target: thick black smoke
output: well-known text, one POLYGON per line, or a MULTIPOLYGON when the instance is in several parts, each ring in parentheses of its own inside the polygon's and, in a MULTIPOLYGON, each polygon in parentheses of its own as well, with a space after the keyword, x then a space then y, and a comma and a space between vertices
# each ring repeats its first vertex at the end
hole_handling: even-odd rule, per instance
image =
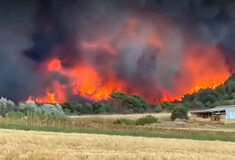
POLYGON ((43 1, 39 1, 36 7, 37 7, 35 12, 34 21, 35 26, 34 30, 35 30, 33 34, 31 35, 31 39, 33 43, 33 47, 26 51, 25 52, 24 54, 28 57, 37 62, 40 62, 45 61, 46 58, 49 57, 52 52, 53 48, 59 45, 61 45, 65 43, 65 32, 63 28, 57 19, 58 18, 56 14, 53 10, 53 6, 52 1, 48 0, 41 0, 43 1))
MULTIPOLYGON (((229 68, 233 71, 235 59, 235 2, 231 0, 113 0, 40 0, 36 1, 26 0, 22 1, 12 0, 0 2, 0 73, 0 95, 17 101, 27 99, 27 96, 32 95, 39 96, 45 94, 44 88, 48 88, 54 79, 61 84, 69 84, 70 79, 57 73, 41 73, 38 68, 46 61, 51 58, 56 57, 61 60, 63 66, 68 68, 85 61, 87 63, 94 66, 104 78, 104 81, 109 78, 109 69, 115 72, 117 77, 124 80, 135 87, 129 88, 130 92, 138 92, 147 97, 152 96, 157 99, 161 99, 161 89, 166 89, 175 93, 173 79, 180 75, 182 64, 184 60, 182 52, 193 44, 200 46, 213 45, 223 52, 229 68), (146 41, 153 32, 158 27, 161 33, 161 25, 163 21, 168 25, 167 29, 162 36, 165 44, 169 44, 167 48, 155 47, 148 45, 146 41), (103 37, 108 37, 112 40, 108 42, 118 53, 110 55, 110 51, 102 47, 96 50, 84 50, 83 46, 83 42, 94 42, 103 37), (128 19, 138 19, 142 23, 136 28, 134 28, 137 39, 132 39, 124 32, 119 28, 125 28, 125 21, 128 19), (191 41, 190 45, 185 39, 186 36, 191 41)), ((70 89, 68 88, 68 93, 74 100, 74 96, 70 95, 70 89)))

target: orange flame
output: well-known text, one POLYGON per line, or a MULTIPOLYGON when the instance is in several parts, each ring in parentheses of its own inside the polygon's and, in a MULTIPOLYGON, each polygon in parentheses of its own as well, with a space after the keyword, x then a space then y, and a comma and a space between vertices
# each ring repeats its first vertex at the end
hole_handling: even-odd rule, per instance
POLYGON ((98 100, 107 99, 111 93, 115 90, 119 90, 122 89, 123 85, 120 80, 119 82, 115 77, 110 75, 110 76, 109 80, 105 80, 105 82, 102 77, 90 66, 84 65, 80 65, 82 66, 78 66, 71 70, 69 74, 74 80, 73 86, 74 86, 73 94, 79 94, 85 97, 89 98, 93 100, 98 100))
POLYGON ((228 69, 225 61, 220 52, 216 49, 212 47, 213 48, 207 48, 203 51, 201 51, 201 53, 196 52, 196 53, 190 55, 186 60, 186 64, 191 73, 192 79, 193 77, 192 84, 192 92, 199 91, 197 90, 209 88, 214 88, 223 83, 230 75, 230 73, 228 69), (196 56, 199 54, 201 56, 196 56))
POLYGON ((48 71, 60 71, 61 69, 61 61, 57 59, 52 59, 48 65, 48 71))
MULTIPOLYGON (((30 96, 30 99, 38 102, 59 103, 67 101, 66 92, 67 89, 72 89, 72 95, 79 95, 97 101, 107 99, 112 92, 118 90, 118 91, 129 92, 128 87, 132 85, 125 81, 116 77, 116 74, 107 67, 106 71, 110 77, 103 77, 101 73, 99 73, 97 69, 88 63, 82 62, 85 64, 78 64, 71 68, 63 68, 60 60, 56 58, 49 60, 46 68, 47 72, 56 71, 63 75, 68 76, 72 82, 66 85, 62 85, 57 82, 53 82, 53 85, 45 90, 45 95, 39 98, 37 97, 30 96)), ((167 101, 180 100, 183 95, 187 93, 191 93, 206 88, 214 88, 224 82, 229 77, 230 73, 226 65, 223 55, 216 48, 216 46, 210 46, 204 47, 200 50, 197 49, 201 47, 192 46, 190 49, 185 49, 182 54, 183 60, 179 76, 176 75, 171 89, 161 89, 161 101, 167 101)), ((118 54, 119 47, 125 46, 125 43, 129 41, 135 40, 134 43, 140 44, 145 43, 156 48, 165 49, 170 45, 163 35, 167 32, 167 25, 161 25, 157 27, 162 31, 156 31, 152 26, 153 32, 150 34, 144 34, 147 39, 143 40, 142 36, 138 35, 141 30, 141 22, 136 19, 128 19, 119 29, 115 38, 107 38, 100 39, 94 42, 87 42, 83 41, 81 45, 82 49, 87 50, 94 50, 101 49, 106 51, 112 55, 109 56, 114 56, 118 54), (116 45, 111 46, 112 42, 116 45)), ((135 90, 131 94, 139 94, 151 102, 156 102, 155 100, 150 98, 143 94, 139 93, 135 90)), ((158 97, 159 92, 154 96, 158 97)), ((167 52, 166 55, 161 55, 167 57, 168 57, 167 52)), ((135 89, 135 86, 131 87, 135 89)))

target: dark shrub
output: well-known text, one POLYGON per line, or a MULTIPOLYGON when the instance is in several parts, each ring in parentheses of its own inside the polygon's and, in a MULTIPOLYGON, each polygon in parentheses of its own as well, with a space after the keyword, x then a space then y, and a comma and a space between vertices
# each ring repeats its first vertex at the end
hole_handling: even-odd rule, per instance
POLYGON ((93 104, 92 105, 92 113, 99 114, 109 113, 111 109, 110 110, 110 106, 103 103, 95 103, 93 104))
POLYGON ((171 119, 174 120, 177 118, 183 119, 187 119, 187 115, 188 109, 186 107, 178 106, 174 108, 173 109, 171 115, 171 119))
POLYGON ((138 119, 137 119, 135 124, 138 125, 144 125, 148 124, 157 123, 158 122, 158 118, 155 117, 151 115, 147 115, 147 116, 142 117, 138 119))

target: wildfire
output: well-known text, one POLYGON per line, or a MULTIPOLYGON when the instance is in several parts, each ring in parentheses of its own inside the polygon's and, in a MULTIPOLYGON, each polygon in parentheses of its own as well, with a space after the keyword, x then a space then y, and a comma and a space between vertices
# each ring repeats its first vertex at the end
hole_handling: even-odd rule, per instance
MULTIPOLYGON (((199 47, 192 47, 189 49, 184 51, 180 56, 184 57, 182 64, 180 65, 181 69, 173 75, 173 81, 171 86, 155 87, 159 85, 153 86, 150 98, 146 93, 144 87, 140 86, 136 86, 128 79, 126 80, 118 76, 111 66, 106 67, 101 65, 105 71, 105 74, 100 71, 93 63, 94 55, 86 55, 93 51, 100 50, 104 55, 103 51, 113 58, 106 61, 115 60, 109 63, 114 63, 120 51, 128 49, 129 46, 133 47, 146 46, 150 48, 155 48, 156 51, 150 59, 159 56, 158 50, 162 50, 167 52, 159 52, 164 54, 159 55, 164 59, 172 55, 168 55, 170 45, 167 38, 162 38, 167 32, 168 27, 164 25, 160 26, 160 31, 156 31, 152 26, 152 33, 147 33, 141 29, 141 22, 136 19, 129 19, 123 24, 117 32, 119 34, 115 37, 98 39, 97 41, 89 42, 83 41, 81 44, 82 50, 87 54, 82 57, 91 56, 92 58, 87 61, 80 62, 70 67, 63 67, 61 60, 57 58, 50 59, 46 64, 46 72, 57 72, 69 78, 69 82, 66 84, 61 84, 56 81, 52 83, 53 85, 45 89, 45 96, 39 97, 30 96, 31 99, 41 103, 45 102, 52 103, 59 103, 68 101, 67 93, 69 90, 71 95, 77 95, 96 101, 107 99, 113 91, 121 91, 132 94, 138 94, 151 102, 167 101, 180 100, 183 95, 187 93, 191 93, 206 88, 214 88, 224 82, 229 77, 230 73, 227 67, 223 56, 215 46, 208 46, 198 50, 199 47), (158 92, 154 92, 154 86, 158 92), (156 101, 154 97, 160 97, 156 101)), ((158 83, 158 76, 154 76, 150 82, 158 83)), ((132 66, 136 59, 132 59, 131 60, 128 65, 132 66)), ((160 61, 164 66, 169 62, 160 61)), ((152 63, 158 63, 153 60, 152 63)), ((137 61, 138 65, 142 63, 137 61)), ((135 54, 134 58, 138 55, 134 53, 135 54)), ((170 57, 173 59, 176 57, 170 57)), ((147 84, 141 84, 144 86, 147 84)), ((169 71, 176 69, 174 68, 169 71)), ((162 71, 157 71, 161 73, 162 71)))
POLYGON ((69 72, 70 76, 74 79, 73 86, 73 94, 79 94, 85 97, 95 100, 100 100, 108 98, 108 97, 113 91, 121 88, 122 84, 118 82, 115 78, 116 77, 111 77, 111 79, 104 81, 102 77, 91 67, 89 66, 84 65, 76 67, 69 72))
MULTIPOLYGON (((66 88, 71 87, 72 89, 72 94, 76 95, 80 95, 87 98, 97 101, 107 99, 112 92, 116 90, 121 91, 126 91, 126 84, 122 80, 115 78, 115 75, 110 76, 109 80, 104 80, 102 76, 97 73, 95 69, 90 66, 86 65, 80 65, 73 68, 69 70, 62 70, 59 59, 52 59, 48 65, 48 71, 58 71, 63 74, 71 77, 73 81, 69 86, 61 85, 58 83, 54 82, 52 88, 46 92, 46 96, 39 98, 34 98, 30 95, 30 99, 34 99, 36 101, 40 103, 46 102, 49 103, 53 103, 66 102, 67 98, 65 92, 66 92, 66 88)), ((188 68, 192 74, 192 83, 190 88, 187 88, 187 91, 177 96, 172 95, 169 91, 162 91, 163 96, 162 97, 162 101, 167 101, 180 100, 182 96, 186 93, 191 93, 197 91, 201 89, 210 88, 214 88, 221 84, 229 77, 229 73, 225 67, 223 71, 218 71, 223 69, 210 68, 206 70, 208 71, 203 73, 204 67, 208 67, 207 65, 198 67, 197 61, 200 61, 200 65, 202 64, 203 58, 200 58, 195 61, 194 57, 190 57, 187 61, 188 68)), ((204 56, 212 56, 211 52, 206 52, 204 56)), ((224 61, 217 61, 218 65, 223 65, 224 61)), ((205 64, 208 63, 205 59, 205 64)), ((148 101, 152 101, 151 99, 148 101)))
POLYGON ((36 98, 35 101, 39 103, 55 103, 58 101, 55 99, 55 95, 52 93, 47 92, 45 97, 40 98, 36 98))
POLYGON ((41 97, 36 97, 36 98, 32 96, 29 96, 28 100, 26 101, 31 101, 33 100, 39 103, 61 103, 66 102, 67 98, 66 100, 66 94, 65 96, 66 90, 66 86, 64 85, 60 85, 59 83, 55 82, 53 82, 53 84, 51 88, 46 91, 46 95, 41 97))
POLYGON ((64 75, 69 76, 72 80, 72 81, 68 86, 62 85, 56 82, 54 82, 52 88, 48 89, 45 96, 40 98, 35 98, 31 96, 30 95, 29 100, 34 100, 40 103, 59 103, 66 102, 67 98, 65 94, 67 88, 72 88, 72 94, 75 95, 79 95, 92 100, 97 101, 105 99, 107 99, 112 92, 116 90, 120 90, 124 87, 124 83, 123 83, 114 77, 114 75, 109 78, 109 80, 105 80, 97 73, 95 69, 90 66, 86 65, 79 65, 73 68, 65 70, 61 68, 60 64, 61 64, 59 60, 57 59, 52 59, 48 64, 48 71, 57 71, 64 75))
POLYGON ((230 73, 223 58, 221 53, 216 49, 212 47, 208 47, 202 51, 194 51, 195 52, 188 57, 187 56, 186 64, 190 72, 193 79, 192 80, 192 88, 191 92, 193 92, 197 91, 201 89, 212 88, 214 88, 223 83, 230 75, 230 73), (197 56, 198 52, 202 52, 200 53, 199 54, 201 56, 197 56))

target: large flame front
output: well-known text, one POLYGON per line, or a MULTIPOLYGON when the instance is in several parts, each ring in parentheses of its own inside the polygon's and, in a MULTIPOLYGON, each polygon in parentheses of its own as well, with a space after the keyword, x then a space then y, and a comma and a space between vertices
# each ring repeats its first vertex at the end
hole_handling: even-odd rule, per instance
POLYGON ((59 103, 68 101, 68 95, 78 95, 96 101, 107 99, 113 91, 122 91, 131 94, 137 94, 144 97, 150 102, 154 102, 178 100, 186 93, 191 93, 200 89, 209 88, 214 88, 222 83, 229 77, 230 73, 227 67, 222 53, 218 50, 216 46, 209 46, 192 45, 194 42, 184 42, 184 38, 180 39, 175 39, 177 31, 171 33, 172 29, 166 22, 163 24, 157 24, 146 25, 143 21, 143 25, 138 19, 131 18, 124 21, 122 25, 117 30, 115 35, 110 35, 105 38, 105 36, 92 41, 82 41, 80 44, 82 54, 82 61, 80 58, 76 63, 69 67, 63 66, 63 59, 57 57, 48 60, 44 67, 46 72, 56 72, 70 79, 67 84, 62 84, 57 81, 53 82, 49 88, 45 88, 45 96, 41 97, 30 96, 30 98, 39 102, 59 103), (190 47, 182 48, 180 43, 187 43, 190 47), (121 66, 117 66, 117 61, 124 61, 121 66), (138 52, 142 49, 141 56, 138 52), (133 80, 133 75, 138 80, 133 80), (135 68, 137 63, 139 69, 135 68), (128 74, 122 75, 123 72, 128 74))
POLYGON ((115 78, 115 75, 110 75, 109 80, 107 81, 103 81, 103 79, 97 72, 94 68, 86 64, 82 65, 81 64, 69 69, 62 69, 60 60, 56 59, 52 59, 52 60, 48 62, 47 71, 50 72, 56 71, 63 75, 70 77, 71 81, 71 82, 68 86, 60 85, 59 83, 55 82, 54 82, 52 87, 46 91, 46 95, 44 97, 36 98, 35 98, 31 96, 29 98, 30 100, 34 100, 40 103, 46 102, 49 103, 59 103, 66 102, 67 98, 66 97, 66 87, 68 88, 72 88, 72 91, 71 91, 73 95, 79 95, 92 100, 97 101, 107 99, 112 92, 116 90, 121 91, 119 90, 124 90, 125 86, 125 83, 115 78))

